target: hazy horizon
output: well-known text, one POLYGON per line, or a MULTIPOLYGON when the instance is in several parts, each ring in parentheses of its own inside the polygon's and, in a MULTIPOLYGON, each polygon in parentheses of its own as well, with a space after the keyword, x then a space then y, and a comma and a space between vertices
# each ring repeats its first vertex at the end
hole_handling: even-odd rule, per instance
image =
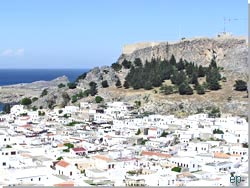
POLYGON ((0 69, 11 69, 15 68, 30 69, 85 69, 89 69, 97 66, 110 65, 117 60, 121 53, 123 45, 139 42, 150 41, 176 41, 183 37, 187 38, 199 36, 212 37, 218 33, 224 31, 224 17, 232 21, 226 20, 225 25, 226 30, 237 36, 248 36, 247 27, 247 2, 242 1, 226 0, 218 1, 214 0, 206 1, 168 1, 164 0, 148 1, 117 1, 113 0, 101 1, 58 1, 60 0, 50 1, 46 0, 42 1, 24 1, 10 0, 10 1, 0 1, 0 9, 1 27, 3 28, 0 32, 0 69))

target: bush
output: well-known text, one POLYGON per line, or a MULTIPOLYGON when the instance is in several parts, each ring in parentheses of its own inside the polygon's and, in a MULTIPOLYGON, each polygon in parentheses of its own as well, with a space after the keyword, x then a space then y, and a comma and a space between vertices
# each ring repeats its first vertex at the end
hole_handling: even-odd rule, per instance
POLYGON ((89 91, 89 92, 91 96, 95 96, 97 93, 97 84, 96 83, 92 81, 92 82, 89 83, 90 88, 89 91))
POLYGON ((57 158, 58 161, 63 159, 63 157, 61 156, 57 158))
POLYGON ((193 93, 193 89, 186 83, 182 83, 179 87, 179 94, 182 95, 192 95, 193 93))
POLYGON ((138 129, 136 134, 134 135, 140 135, 141 134, 141 130, 139 129, 138 129))
POLYGON ((120 88, 121 86, 121 82, 119 78, 118 79, 115 85, 116 85, 117 88, 120 88))
POLYGON ((101 81, 103 82, 101 83, 103 88, 105 88, 109 87, 109 85, 107 81, 108 80, 103 80, 105 81, 101 81))
POLYGON ((83 73, 82 75, 78 76, 76 80, 75 79, 75 83, 79 82, 79 80, 82 80, 86 78, 87 74, 88 73, 83 73))
POLYGON ((77 95, 73 95, 71 98, 71 102, 73 103, 77 102, 77 95))
POLYGON ((201 95, 205 94, 205 90, 203 86, 198 84, 196 87, 197 94, 201 95))
POLYGON ((142 63, 140 58, 135 58, 134 63, 135 66, 140 67, 142 66, 142 63))
POLYGON ((75 89, 77 85, 76 83, 68 83, 67 85, 69 89, 75 89))
POLYGON ((46 96, 48 93, 47 89, 44 89, 41 94, 41 97, 46 96))
POLYGON ((74 148, 74 145, 70 143, 66 143, 63 145, 68 147, 68 149, 73 148, 74 148))
POLYGON ((58 85, 58 88, 62 88, 66 86, 65 84, 61 83, 58 85))
POLYGON ((126 69, 130 69, 131 67, 131 62, 126 60, 125 58, 122 63, 122 66, 126 69))
POLYGON ((245 81, 241 80, 236 80, 234 86, 236 91, 247 91, 247 83, 245 81))
POLYGON ((33 97, 32 100, 32 102, 34 102, 38 100, 38 98, 37 97, 33 97))
POLYGON ((35 106, 33 106, 32 109, 33 111, 37 111, 37 107, 35 106))
POLYGON ((124 88, 127 89, 129 88, 129 84, 126 80, 123 85, 124 88))
POLYGON ((208 114, 209 117, 212 118, 217 118, 221 116, 220 109, 215 107, 213 108, 212 108, 210 112, 208 114))
POLYGON ((222 130, 218 129, 214 129, 213 132, 213 134, 224 134, 224 132, 222 130))
POLYGON ((11 110, 11 108, 10 104, 6 103, 8 104, 4 104, 3 108, 3 112, 7 114, 9 114, 11 110))
POLYGON ((41 116, 45 116, 45 112, 41 111, 38 111, 38 115, 41 116))
POLYGON ((179 172, 181 172, 181 168, 179 167, 174 167, 170 170, 172 171, 179 172))
POLYGON ((96 103, 99 103, 103 101, 103 98, 99 96, 96 96, 95 99, 96 103))
POLYGON ((123 66, 118 63, 114 63, 110 66, 117 72, 120 71, 122 67, 123 66))
POLYGON ((22 104, 20 105, 25 105, 26 106, 31 104, 32 102, 30 98, 23 98, 20 103, 22 104))
POLYGON ((175 89, 175 87, 174 86, 164 85, 166 86, 161 86, 160 90, 161 90, 162 93, 166 95, 173 94, 175 89))

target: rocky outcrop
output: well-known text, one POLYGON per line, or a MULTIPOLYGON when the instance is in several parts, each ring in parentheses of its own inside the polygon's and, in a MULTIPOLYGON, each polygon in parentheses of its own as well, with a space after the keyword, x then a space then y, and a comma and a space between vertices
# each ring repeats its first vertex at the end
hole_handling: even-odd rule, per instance
POLYGON ((169 60, 172 54, 173 54, 178 61, 181 57, 182 58, 188 61, 191 61, 199 65, 208 65, 213 57, 215 58, 218 65, 223 67, 228 72, 232 72, 238 74, 248 74, 248 69, 246 69, 248 66, 247 62, 248 54, 248 48, 247 39, 243 37, 239 37, 227 36, 226 37, 220 36, 222 37, 208 38, 203 38, 185 39, 174 43, 168 42, 162 42, 157 45, 155 45, 138 49, 138 45, 136 43, 134 48, 130 44, 130 49, 135 49, 129 53, 126 51, 120 56, 118 62, 121 63, 125 59, 133 62, 135 58, 140 58, 144 63, 147 59, 149 61, 153 58, 167 59, 169 60))
POLYGON ((19 84, 6 86, 1 86, 0 89, 0 102, 5 103, 12 103, 19 102, 22 98, 27 97, 34 98, 32 97, 37 97, 39 98, 41 94, 44 89, 47 89, 51 91, 53 90, 57 90, 58 85, 61 83, 66 85, 69 81, 67 77, 66 76, 62 76, 50 81, 38 81, 36 82, 19 84))

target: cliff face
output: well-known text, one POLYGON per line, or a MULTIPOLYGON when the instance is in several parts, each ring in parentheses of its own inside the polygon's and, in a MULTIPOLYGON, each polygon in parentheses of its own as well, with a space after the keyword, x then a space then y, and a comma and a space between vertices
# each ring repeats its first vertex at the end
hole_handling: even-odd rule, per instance
POLYGON ((199 65, 208 65, 213 57, 215 58, 218 65, 223 67, 228 74, 230 72, 239 75, 243 74, 247 74, 248 70, 247 69, 248 47, 246 38, 234 37, 229 36, 227 37, 205 38, 185 39, 175 43, 163 42, 157 44, 155 43, 147 46, 138 44, 129 45, 129 50, 127 46, 120 57, 119 56, 118 62, 121 63, 125 59, 133 62, 135 58, 140 58, 144 62, 153 58, 165 59, 169 60, 172 54, 174 55, 177 61, 182 58, 188 61, 191 61, 199 65))
MULTIPOLYGON (((118 89, 114 87, 109 88, 107 89, 99 87, 99 94, 107 100, 120 100, 133 103, 137 100, 142 101, 142 110, 160 113, 163 114, 196 113, 201 109, 205 110, 214 107, 219 107, 223 113, 231 113, 235 115, 247 115, 248 103, 247 93, 234 91, 233 86, 236 79, 248 80, 248 46, 246 38, 229 36, 220 36, 222 37, 186 39, 176 42, 162 42, 158 43, 154 42, 140 43, 128 45, 124 46, 123 51, 117 62, 121 64, 124 59, 133 62, 136 58, 140 58, 144 64, 147 60, 149 61, 153 58, 167 59, 168 61, 173 54, 177 61, 181 58, 195 63, 199 65, 208 66, 212 58, 214 58, 219 66, 224 68, 222 75, 226 77, 227 81, 221 83, 222 89, 218 91, 208 92, 204 95, 199 95, 195 94, 190 96, 181 96, 177 94, 167 95, 156 93, 152 89, 151 91, 139 90, 135 91, 131 89, 127 90, 123 88, 118 89)), ((109 73, 105 73, 102 68, 95 68, 87 74, 86 79, 80 82, 80 86, 84 88, 88 87, 87 83, 92 80, 97 82, 100 87, 101 78, 105 78, 102 80, 108 80, 110 86, 115 86, 114 85, 118 77, 122 83, 129 70, 122 68, 122 70, 118 72, 109 69, 109 73)))

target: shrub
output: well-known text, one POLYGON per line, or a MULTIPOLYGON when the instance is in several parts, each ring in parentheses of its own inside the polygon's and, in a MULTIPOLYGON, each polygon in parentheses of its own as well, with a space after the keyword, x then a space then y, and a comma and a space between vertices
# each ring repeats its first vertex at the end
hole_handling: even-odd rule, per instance
POLYGON ((20 103, 22 104, 20 105, 25 105, 26 106, 31 104, 32 102, 30 98, 23 98, 20 103))
POLYGON ((123 66, 118 63, 114 63, 110 66, 117 72, 120 71, 122 67, 123 66))
POLYGON ((196 88, 197 94, 201 95, 205 94, 205 90, 203 86, 199 84, 196 86, 196 88))
POLYGON ((124 88, 127 89, 129 88, 129 84, 126 80, 123 85, 124 88))
POLYGON ((241 80, 236 80, 234 86, 236 91, 246 91, 247 89, 247 83, 245 81, 241 80))
POLYGON ((99 103, 103 101, 103 98, 99 96, 96 96, 95 99, 96 103, 99 103))
POLYGON ((218 129, 214 129, 213 132, 213 134, 224 134, 224 132, 222 130, 218 129))
POLYGON ((103 88, 105 88, 109 87, 109 85, 107 81, 108 80, 103 80, 105 81, 101 81, 103 82, 101 83, 103 88))
POLYGON ((41 94, 41 97, 46 96, 48 93, 47 89, 44 89, 41 94))
POLYGON ((32 102, 34 102, 38 100, 38 98, 37 97, 33 97, 32 100, 32 102))
POLYGON ((139 129, 138 129, 136 134, 134 135, 140 135, 141 134, 141 130, 139 129))
POLYGON ((170 170, 172 171, 179 172, 181 172, 181 168, 179 167, 174 167, 170 170))
POLYGON ((120 88, 121 86, 121 82, 119 78, 118 79, 115 85, 116 85, 117 88, 120 88))
POLYGON ((58 85, 58 88, 62 88, 66 86, 65 84, 61 83, 58 85))
POLYGON ((64 158, 61 156, 56 159, 58 160, 62 160, 64 158))
POLYGON ((78 82, 80 81, 78 80, 82 80, 86 78, 87 74, 87 72, 85 73, 81 74, 83 75, 78 76, 76 80, 75 79, 75 83, 78 82))
POLYGON ((69 83, 66 85, 70 88, 68 89, 75 89, 77 85, 76 83, 69 83))
POLYGON ((215 107, 214 106, 208 114, 209 117, 211 118, 220 117, 221 116, 220 109, 215 107))
POLYGON ((126 60, 125 58, 122 63, 122 66, 126 69, 130 69, 131 67, 131 62, 126 60))

